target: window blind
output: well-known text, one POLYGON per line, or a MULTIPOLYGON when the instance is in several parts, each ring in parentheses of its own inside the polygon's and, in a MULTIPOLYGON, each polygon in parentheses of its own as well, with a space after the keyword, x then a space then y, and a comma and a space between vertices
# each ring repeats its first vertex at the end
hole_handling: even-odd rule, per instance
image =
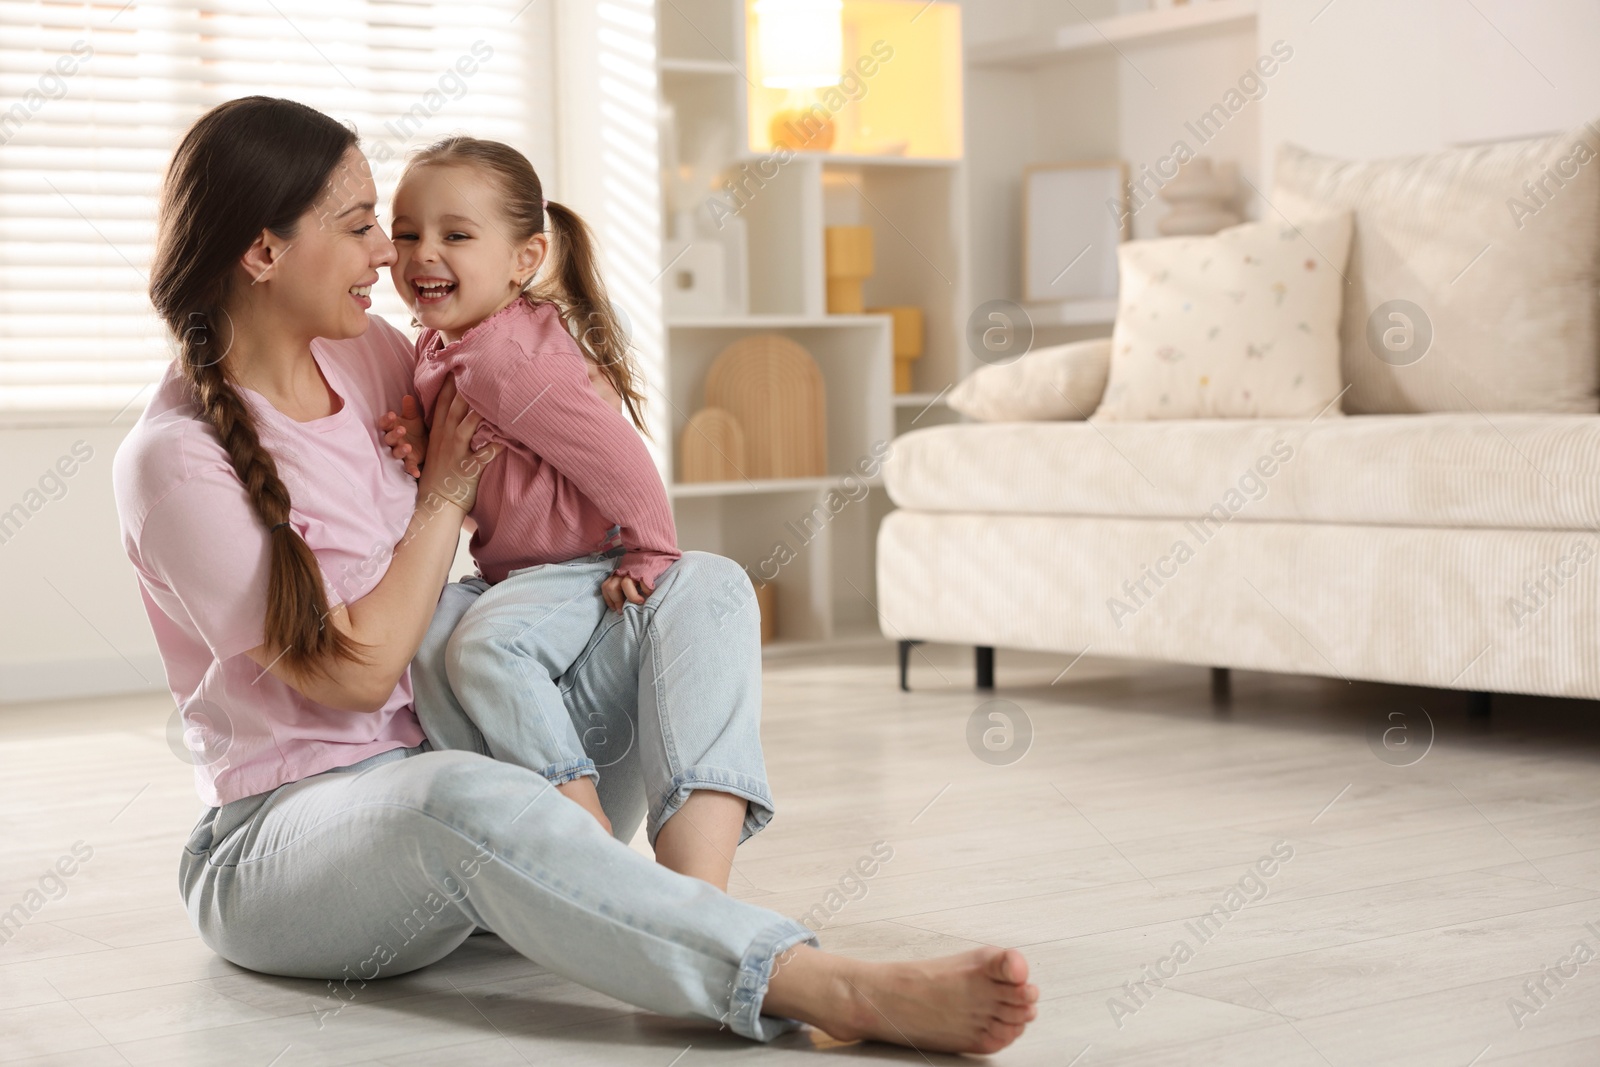
MULTIPOLYGON (((534 56, 528 0, 136 0, 130 4, 0 0, 0 418, 99 412, 110 418, 135 415, 172 356, 172 347, 146 296, 160 181, 178 139, 193 120, 217 102, 253 94, 291 97, 356 127, 378 182, 380 223, 387 229, 390 197, 408 151, 454 131, 507 141, 542 163, 533 140, 549 123, 550 94, 537 80, 550 55, 534 56)), ((386 278, 374 289, 374 310, 402 328, 410 318, 386 278)))

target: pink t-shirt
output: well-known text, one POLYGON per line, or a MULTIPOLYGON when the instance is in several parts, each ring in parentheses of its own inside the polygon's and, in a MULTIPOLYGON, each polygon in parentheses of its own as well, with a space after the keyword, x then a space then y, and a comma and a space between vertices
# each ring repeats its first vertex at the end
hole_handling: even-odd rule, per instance
MULTIPOLYGON (((243 654, 263 643, 270 558, 269 536, 212 428, 198 418, 186 383, 174 366, 165 373, 150 404, 116 453, 113 480, 124 546, 133 563, 173 696, 184 713, 188 749, 195 751, 196 788, 203 803, 216 806, 395 748, 416 746, 424 738, 413 711, 409 674, 402 679, 380 711, 368 713, 331 709, 306 698, 243 654)), ((302 423, 289 419, 253 390, 239 390, 255 416, 258 432, 291 496, 291 522, 317 557, 332 601, 355 602, 378 584, 415 508, 416 485, 380 441, 375 420, 411 390, 415 348, 399 331, 374 315, 365 334, 352 340, 312 342, 312 355, 343 406, 327 417, 302 423)))

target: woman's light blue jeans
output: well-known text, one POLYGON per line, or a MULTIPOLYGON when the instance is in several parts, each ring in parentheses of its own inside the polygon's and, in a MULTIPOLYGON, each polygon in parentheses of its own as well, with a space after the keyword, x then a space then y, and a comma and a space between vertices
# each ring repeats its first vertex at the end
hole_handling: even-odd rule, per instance
POLYGON ((559 684, 570 714, 601 752, 599 794, 618 841, 580 807, 527 767, 487 756, 485 738, 452 702, 431 705, 424 720, 431 740, 208 810, 191 834, 180 868, 180 887, 192 921, 209 947, 241 966, 266 973, 328 980, 329 995, 340 1003, 357 999, 364 983, 414 970, 447 956, 479 926, 493 931, 520 953, 564 977, 654 1012, 720 1021, 744 1036, 765 1042, 797 1024, 760 1013, 777 956, 795 944, 818 944, 807 926, 655 864, 624 845, 648 811, 656 831, 692 788, 708 786, 750 799, 747 834, 772 816, 757 740, 753 764, 743 744, 721 748, 722 734, 759 733, 759 647, 754 601, 737 601, 743 570, 722 558, 690 552, 668 573, 647 602, 607 618, 559 684))

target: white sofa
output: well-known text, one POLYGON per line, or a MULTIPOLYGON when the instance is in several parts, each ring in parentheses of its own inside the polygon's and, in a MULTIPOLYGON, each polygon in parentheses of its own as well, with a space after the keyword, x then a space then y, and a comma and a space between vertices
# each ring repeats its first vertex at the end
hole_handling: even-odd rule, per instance
POLYGON ((1503 273, 1450 289, 1448 256, 1431 279, 1416 265, 1441 242, 1521 241, 1522 235, 1474 232, 1461 190, 1475 184, 1497 213, 1517 186, 1484 179, 1482 152, 1379 165, 1331 165, 1294 175, 1307 156, 1280 156, 1275 205, 1318 195, 1356 214, 1342 337, 1347 410, 1395 411, 1304 419, 995 422, 944 425, 898 437, 885 469, 887 491, 896 507, 880 526, 876 591, 882 631, 894 640, 964 643, 979 648, 979 684, 992 684, 993 648, 1127 657, 1461 689, 1600 699, 1600 417, 1593 413, 1600 374, 1596 290, 1600 277, 1600 161, 1549 201, 1542 240, 1563 246, 1549 257, 1516 245, 1503 273), (1414 296, 1432 307, 1442 349, 1412 368, 1379 365, 1361 346, 1367 311, 1394 295, 1414 296), (1435 232, 1422 209, 1382 198, 1417 194, 1418 174, 1445 185, 1435 232), (1544 410, 1520 395, 1512 412, 1495 402, 1540 378, 1558 382, 1562 393, 1544 410), (1555 282, 1526 273, 1560 261, 1563 325, 1544 326, 1555 282), (1475 365, 1461 352, 1494 341, 1498 329, 1508 349, 1475 365), (1411 250, 1385 237, 1385 209, 1410 228, 1411 250), (1485 323, 1484 308, 1494 299, 1527 319, 1485 323), (1391 270, 1412 271, 1413 288, 1396 294, 1384 277, 1391 270))
POLYGON ((1600 698, 1600 417, 1581 415, 1441 415, 1357 416, 1315 422, 1208 420, 1100 425, 1079 422, 948 425, 899 437, 884 473, 894 510, 881 525, 876 555, 881 628, 890 638, 1105 655, 1464 689, 1600 698), (1250 481, 1236 512, 1227 494, 1276 444, 1294 450, 1269 476, 1250 481), (1193 554, 1181 563, 1173 548, 1182 541, 1193 554))

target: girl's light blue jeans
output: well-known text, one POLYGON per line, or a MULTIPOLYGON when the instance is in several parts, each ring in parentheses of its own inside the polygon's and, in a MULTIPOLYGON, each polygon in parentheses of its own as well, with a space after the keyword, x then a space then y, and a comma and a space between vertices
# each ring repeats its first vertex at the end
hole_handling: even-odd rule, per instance
POLYGON ((525 766, 558 785, 582 776, 600 779, 598 764, 615 762, 633 738, 631 732, 613 738, 601 726, 575 723, 564 702, 559 680, 570 670, 608 614, 600 589, 615 567, 615 559, 599 555, 516 570, 495 586, 476 576, 447 586, 412 669, 413 685, 422 687, 422 713, 432 719, 435 706, 455 720, 463 713, 478 728, 490 756, 525 766), (588 755, 582 734, 589 734, 601 753, 599 760, 588 755))
POLYGON ((602 602, 599 585, 612 573, 616 560, 599 556, 517 570, 497 585, 473 577, 447 586, 411 669, 416 709, 424 731, 436 747, 474 751, 530 769, 557 785, 582 775, 592 776, 617 836, 630 840, 638 820, 619 820, 610 812, 643 787, 649 843, 695 788, 712 788, 748 801, 741 842, 766 826, 774 812, 760 742, 760 657, 758 612, 749 579, 738 565, 718 555, 689 551, 664 572, 646 603, 612 613, 602 602), (612 664, 625 668, 627 679, 614 678, 612 664))
MULTIPOLYGON (((483 735, 449 703, 428 712, 429 743, 391 751, 207 811, 192 833, 180 866, 180 888, 195 927, 212 950, 245 968, 280 975, 326 979, 331 999, 357 1002, 364 983, 414 970, 447 956, 478 927, 490 929, 523 955, 574 981, 657 1013, 714 1020, 762 1042, 797 1025, 760 1012, 777 956, 795 944, 818 944, 811 931, 795 920, 730 896, 648 860, 606 833, 592 817, 529 768, 486 756, 483 735)), ((753 596, 742 611, 735 597, 744 572, 727 560, 691 552, 664 579, 648 602, 607 618, 559 684, 570 713, 602 752, 599 796, 618 838, 629 839, 648 810, 657 830, 691 788, 707 786, 745 796, 762 824, 772 815, 757 746, 753 765, 737 745, 725 761, 716 742, 722 732, 739 733, 759 716, 759 653, 753 596)))

